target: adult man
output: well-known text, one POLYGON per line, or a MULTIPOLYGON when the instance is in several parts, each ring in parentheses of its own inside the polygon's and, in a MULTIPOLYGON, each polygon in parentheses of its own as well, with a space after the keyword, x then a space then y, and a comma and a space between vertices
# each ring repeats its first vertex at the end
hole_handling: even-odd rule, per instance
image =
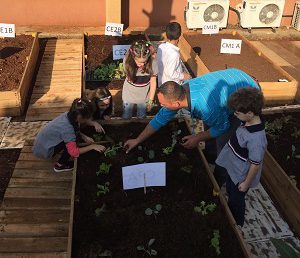
MULTIPOLYGON (((232 112, 227 105, 227 101, 232 93, 236 92, 239 88, 250 87, 260 88, 255 80, 244 72, 237 69, 228 69, 209 73, 199 77, 190 80, 181 86, 171 80, 163 84, 158 90, 157 96, 162 107, 158 114, 154 117, 146 127, 136 139, 132 139, 127 141, 124 146, 128 152, 153 134, 163 126, 167 124, 176 114, 178 109, 185 108, 191 112, 191 116, 202 120, 210 129, 195 135, 188 135, 183 138, 183 146, 190 149, 196 147, 200 141, 205 141, 216 137, 218 155, 231 135, 240 124, 238 120, 233 116, 232 112)), ((220 185, 224 183, 225 177, 224 172, 217 168, 215 176, 220 185)))

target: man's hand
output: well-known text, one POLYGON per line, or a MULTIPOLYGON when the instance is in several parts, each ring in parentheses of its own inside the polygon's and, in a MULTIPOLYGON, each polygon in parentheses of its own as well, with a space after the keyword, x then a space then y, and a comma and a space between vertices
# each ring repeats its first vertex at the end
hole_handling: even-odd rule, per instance
POLYGON ((131 140, 127 140, 124 145, 124 149, 126 150, 126 154, 128 153, 135 147, 139 144, 139 141, 136 139, 129 139, 131 140))
POLYGON ((183 146, 188 149, 192 149, 197 147, 200 141, 198 136, 196 135, 189 135, 182 138, 183 143, 182 144, 182 146, 183 146))
POLYGON ((82 137, 83 141, 87 143, 88 144, 93 144, 94 142, 94 140, 92 138, 85 135, 82 135, 82 137))
POLYGON ((105 135, 105 130, 103 128, 99 123, 94 121, 94 125, 93 123, 95 129, 97 133, 104 133, 105 135))
POLYGON ((247 183, 243 182, 241 182, 238 187, 239 191, 241 192, 245 192, 249 189, 249 185, 247 183))

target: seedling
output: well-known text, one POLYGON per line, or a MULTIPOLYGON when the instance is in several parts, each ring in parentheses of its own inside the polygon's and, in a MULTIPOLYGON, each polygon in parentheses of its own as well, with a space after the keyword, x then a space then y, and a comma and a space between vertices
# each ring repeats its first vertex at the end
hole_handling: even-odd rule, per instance
POLYGON ((288 123, 291 119, 293 117, 289 116, 285 116, 278 118, 271 122, 268 122, 268 120, 265 124, 265 130, 268 136, 274 140, 277 140, 283 129, 284 125, 288 123))
POLYGON ((201 201, 200 206, 196 206, 194 207, 194 211, 198 213, 201 213, 203 216, 209 214, 207 213, 212 213, 216 208, 216 204, 214 203, 208 203, 207 205, 205 201, 201 201))
POLYGON ((153 150, 149 150, 148 155, 149 159, 154 159, 155 157, 155 151, 153 150))
POLYGON ((137 246, 137 250, 140 251, 142 251, 151 257, 154 256, 155 256, 159 253, 156 250, 151 248, 152 245, 154 244, 155 240, 153 237, 152 239, 150 239, 146 247, 142 245, 137 246))
POLYGON ((155 209, 147 208, 145 211, 145 215, 149 216, 154 215, 156 218, 157 213, 158 215, 162 208, 162 205, 160 204, 156 204, 154 208, 155 209))
POLYGON ((103 140, 104 135, 102 134, 95 134, 94 133, 93 138, 96 142, 99 142, 103 140))
POLYGON ((137 158, 137 159, 139 163, 143 163, 144 162, 144 158, 140 156, 137 158))
POLYGON ((138 150, 142 151, 143 149, 143 147, 142 146, 138 146, 138 150))
POLYGON ((95 213, 96 217, 99 217, 102 213, 106 212, 106 205, 104 202, 101 208, 99 208, 95 209, 95 213))
POLYGON ((294 175, 290 175, 289 177, 291 181, 294 185, 298 185, 297 184, 296 176, 294 175))
POLYGON ((123 64, 121 63, 111 63, 109 64, 101 64, 94 72, 94 79, 105 81, 115 79, 121 79, 125 78, 125 74, 123 64))
POLYGON ((174 147, 172 146, 168 146, 170 147, 163 148, 163 153, 167 155, 171 154, 173 151, 174 147))
POLYGON ((182 167, 181 170, 182 171, 189 174, 192 172, 193 166, 192 165, 189 165, 182 167))
POLYGON ((108 182, 107 182, 103 185, 97 184, 97 189, 98 189, 97 193, 97 197, 102 196, 100 195, 105 195, 110 191, 109 188, 110 183, 108 182))
POLYGON ((219 230, 214 230, 213 233, 213 238, 211 238, 211 242, 210 246, 214 248, 216 252, 217 255, 220 255, 221 254, 220 245, 220 237, 219 230))
POLYGON ((96 173, 97 176, 101 175, 99 174, 103 174, 105 175, 109 174, 110 169, 112 165, 110 164, 108 164, 104 162, 103 161, 99 167, 99 169, 96 173))
POLYGON ((108 157, 112 157, 116 156, 118 150, 122 148, 122 142, 119 143, 110 147, 108 147, 104 153, 105 156, 108 157))
POLYGON ((289 154, 286 159, 288 160, 291 159, 300 159, 300 154, 298 154, 298 152, 294 144, 293 146, 292 144, 291 151, 292 149, 291 156, 289 154))
POLYGON ((178 130, 172 133, 172 142, 171 146, 167 147, 162 149, 164 154, 169 155, 173 152, 174 148, 177 143, 177 136, 181 134, 181 130, 178 130))

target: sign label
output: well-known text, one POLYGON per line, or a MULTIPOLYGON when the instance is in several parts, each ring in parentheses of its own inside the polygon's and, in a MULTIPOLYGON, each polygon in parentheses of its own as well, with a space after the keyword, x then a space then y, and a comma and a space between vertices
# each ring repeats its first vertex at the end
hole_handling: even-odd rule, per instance
POLYGON ((221 46, 220 53, 229 54, 240 54, 241 52, 242 40, 228 39, 222 39, 221 42, 221 46))
POLYGON ((123 59, 131 45, 113 45, 113 60, 116 60, 123 59))
POLYGON ((0 23, 0 37, 16 38, 15 37, 15 24, 10 24, 0 23))
POLYGON ((106 23, 105 30, 105 35, 116 36, 120 36, 120 37, 122 36, 124 24, 112 23, 106 23))
POLYGON ((218 34, 219 32, 219 22, 205 22, 202 29, 202 34, 218 34))
POLYGON ((158 186, 166 186, 166 162, 157 162, 155 163, 148 163, 130 166, 123 167, 122 170, 123 185, 123 189, 126 190, 145 187, 158 186))

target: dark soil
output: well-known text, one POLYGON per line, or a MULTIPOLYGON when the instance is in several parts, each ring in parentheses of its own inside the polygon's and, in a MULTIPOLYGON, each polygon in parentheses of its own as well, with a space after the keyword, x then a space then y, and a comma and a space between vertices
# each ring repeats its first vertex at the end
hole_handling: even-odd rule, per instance
POLYGON ((1 66, 0 73, 0 91, 8 91, 15 90, 18 88, 27 63, 26 57, 29 56, 33 42, 33 37, 28 35, 21 35, 14 38, 10 38, 0 39, 0 68, 1 66))
MULTIPOLYGON (((150 257, 135 248, 139 245, 146 245, 151 238, 157 239, 152 247, 159 253, 156 257, 173 258, 217 257, 215 250, 209 245, 213 234, 213 230, 220 230, 220 237, 221 257, 244 257, 237 239, 231 228, 218 198, 212 196, 212 185, 200 161, 199 156, 196 151, 188 151, 177 145, 172 154, 168 156, 162 155, 162 148, 171 145, 171 132, 178 129, 178 124, 172 123, 161 130, 142 145, 148 149, 155 149, 155 157, 152 161, 148 159, 148 152, 136 149, 126 155, 122 149, 117 156, 109 159, 95 152, 90 152, 80 156, 78 165, 76 195, 73 241, 73 257, 78 258, 95 257, 105 250, 110 250, 113 257, 121 258, 138 257, 150 257), (167 162, 167 187, 148 187, 146 196, 142 189, 122 191, 121 166, 138 164, 137 156, 143 156, 146 162, 167 162), (199 205, 202 200, 208 202, 215 202, 218 206, 214 212, 204 216, 194 211, 194 206, 199 205), (106 196, 96 197, 96 184, 103 184, 110 181, 110 191, 106 196), (101 162, 112 163, 109 175, 95 176, 101 162), (157 204, 162 204, 162 211, 156 216, 145 216, 145 208, 152 208, 157 204), (98 218, 95 214, 95 208, 101 208, 104 203, 107 208, 98 218), (182 172, 180 168, 187 165, 192 165, 191 173, 182 172)), ((121 131, 119 126, 105 126, 106 132, 117 142, 137 136, 146 124, 134 123, 123 125, 121 131)), ((186 128, 181 124, 182 133, 180 137, 188 134, 186 128)))
POLYGON ((241 39, 237 36, 234 36, 230 34, 202 35, 204 34, 185 34, 184 36, 189 43, 193 48, 195 52, 199 55, 201 59, 210 71, 214 71, 221 70, 228 68, 236 68, 240 69, 253 76, 257 79, 262 82, 271 82, 278 81, 278 79, 286 79, 283 75, 273 68, 272 64, 268 62, 265 58, 261 57, 250 47, 246 43, 242 43, 241 55, 220 54, 221 38, 232 39, 241 39))
POLYGON ((4 195, 5 192, 14 169, 16 163, 18 159, 20 153, 20 149, 8 149, 6 150, 0 150, 0 206, 3 199, 4 195))
POLYGON ((277 119, 287 117, 289 118, 287 122, 283 124, 282 130, 273 137, 269 134, 267 134, 268 140, 268 149, 273 156, 287 174, 289 176, 295 177, 297 184, 297 186, 300 190, 300 158, 292 157, 292 145, 294 145, 296 149, 295 154, 300 156, 300 113, 292 113, 288 114, 281 114, 271 115, 266 117, 266 121, 271 122, 277 119), (294 135, 296 131, 299 131, 298 136, 294 135))

